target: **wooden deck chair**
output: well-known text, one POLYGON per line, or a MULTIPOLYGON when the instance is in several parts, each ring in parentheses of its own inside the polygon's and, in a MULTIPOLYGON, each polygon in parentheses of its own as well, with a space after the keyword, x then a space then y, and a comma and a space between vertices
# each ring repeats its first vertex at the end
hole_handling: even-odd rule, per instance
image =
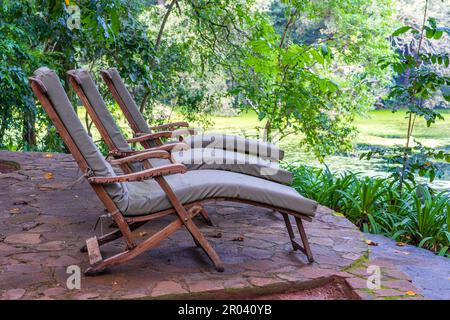
MULTIPOLYGON (((36 95, 91 186, 116 223, 119 229, 99 238, 94 237, 87 240, 86 246, 81 249, 87 250, 91 266, 86 270, 85 275, 95 275, 109 267, 129 261, 147 250, 153 248, 180 228, 185 227, 199 247, 203 249, 218 271, 223 271, 224 267, 219 256, 191 219, 200 212, 199 205, 216 199, 247 203, 276 210, 282 214, 294 249, 304 252, 311 263, 313 258, 304 229, 302 220, 311 221, 318 204, 299 195, 293 188, 265 180, 232 172, 208 170, 189 171, 181 164, 171 164, 128 174, 116 175, 110 164, 106 161, 85 130, 74 110, 56 74, 47 68, 39 68, 30 79, 31 87, 36 95), (144 239, 134 239, 131 232, 146 223, 169 215, 173 216, 174 220, 160 230, 144 239), (106 259, 102 257, 100 246, 122 237, 127 247, 121 252, 106 259), (299 244, 295 239, 289 216, 294 216, 303 245, 299 244)), ((140 154, 140 158, 157 158, 167 156, 167 152, 160 150, 140 154)), ((133 163, 135 159, 122 158, 133 163)))
MULTIPOLYGON (((236 172, 254 176, 280 183, 288 185, 292 183, 293 177, 292 173, 279 167, 279 163, 266 159, 251 155, 219 149, 205 148, 199 148, 191 149, 184 143, 172 143, 161 146, 152 148, 147 150, 154 150, 163 148, 168 151, 173 151, 171 159, 176 163, 182 163, 186 166, 188 170, 223 170, 236 172)), ((111 155, 117 158, 119 158, 132 152, 128 142, 122 134, 106 105, 89 72, 83 69, 68 71, 69 81, 82 102, 109 149, 111 155)), ((150 161, 153 167, 169 163, 169 160, 154 159, 150 161)))
MULTIPOLYGON (((173 131, 165 131, 189 126, 188 122, 179 122, 167 124, 159 126, 149 127, 130 93, 126 87, 116 68, 112 68, 102 71, 102 77, 125 116, 136 137, 135 141, 140 143, 146 148, 163 144, 160 138, 173 136, 173 131)), ((253 155, 258 157, 275 161, 283 160, 284 155, 284 151, 280 149, 274 144, 247 138, 237 136, 218 134, 195 134, 183 138, 182 141, 188 144, 193 148, 202 148, 206 147, 222 149, 230 151, 253 155)))

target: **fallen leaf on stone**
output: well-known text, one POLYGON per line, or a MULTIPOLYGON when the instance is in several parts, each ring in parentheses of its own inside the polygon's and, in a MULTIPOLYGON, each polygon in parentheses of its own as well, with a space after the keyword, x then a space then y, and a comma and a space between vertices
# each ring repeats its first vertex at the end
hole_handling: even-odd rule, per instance
POLYGON ((375 242, 371 240, 365 240, 366 244, 372 246, 378 246, 378 243, 375 242))
POLYGON ((16 214, 20 213, 20 208, 13 208, 10 210, 10 214, 16 214))
POLYGON ((53 182, 49 182, 51 183, 45 183, 38 186, 38 189, 42 191, 60 189, 64 189, 68 186, 67 185, 66 183, 53 182))
POLYGON ((210 237, 215 238, 222 238, 222 233, 220 232, 219 232, 209 235, 210 237))
POLYGON ((112 284, 112 290, 118 290, 122 288, 122 283, 118 281, 113 281, 112 284))
POLYGON ((142 237, 146 236, 147 234, 147 232, 143 231, 141 232, 139 232, 139 236, 142 237))
POLYGON ((396 245, 400 247, 403 247, 407 245, 406 243, 402 242, 397 242, 396 245))
POLYGON ((52 158, 55 156, 52 154, 48 153, 43 156, 46 158, 52 158))
POLYGON ((44 175, 44 179, 49 180, 54 178, 54 174, 52 173, 45 173, 44 175))
POLYGON ((417 294, 413 291, 407 291, 405 294, 409 296, 414 296, 417 294))
POLYGON ((244 237, 243 236, 240 236, 233 238, 232 241, 236 241, 240 242, 244 241, 244 237))
POLYGON ((346 217, 341 213, 337 212, 333 212, 334 215, 340 217, 346 217))

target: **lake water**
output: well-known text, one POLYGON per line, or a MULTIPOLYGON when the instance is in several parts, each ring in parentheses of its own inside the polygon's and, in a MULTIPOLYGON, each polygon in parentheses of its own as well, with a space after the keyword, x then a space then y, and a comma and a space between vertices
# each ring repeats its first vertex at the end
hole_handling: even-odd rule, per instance
MULTIPOLYGON (((327 158, 325 162, 332 172, 337 173, 345 171, 350 171, 354 173, 359 173, 364 176, 369 176, 373 177, 377 176, 381 177, 385 177, 389 175, 389 166, 383 159, 360 160, 357 155, 349 155, 347 156, 331 156, 327 158)), ((299 152, 295 153, 290 152, 286 155, 285 162, 291 164, 305 164, 320 168, 324 168, 324 166, 312 156, 308 154, 299 152)), ((443 172, 443 176, 438 179, 435 179, 430 185, 437 190, 450 190, 450 164, 441 163, 441 169, 443 172)), ((416 180, 425 182, 426 180, 418 176, 416 180)))
MULTIPOLYGON (((355 122, 359 132, 355 142, 355 149, 362 145, 365 150, 369 146, 392 147, 396 145, 403 145, 405 140, 404 133, 407 123, 406 113, 402 110, 394 113, 388 110, 371 111, 366 117, 358 117, 355 122)), ((366 176, 388 176, 389 165, 381 159, 359 160, 358 149, 345 155, 330 156, 326 158, 326 163, 333 172, 351 171, 358 172, 366 176)), ((445 120, 439 121, 429 128, 423 119, 417 121, 414 131, 414 138, 427 146, 450 151, 450 110, 440 110, 445 120)), ((217 116, 213 118, 214 126, 206 131, 213 132, 218 132, 255 138, 261 137, 262 131, 255 128, 262 125, 258 120, 256 115, 251 113, 243 113, 236 117, 225 117, 217 116)), ((314 156, 304 152, 299 146, 300 137, 290 136, 277 144, 285 151, 285 162, 293 164, 303 164, 323 168, 323 164, 319 163, 314 156)), ((435 188, 441 190, 450 190, 450 163, 440 163, 439 165, 443 173, 442 177, 435 179, 431 185, 435 188)), ((418 177, 418 181, 426 181, 419 177, 418 177)))

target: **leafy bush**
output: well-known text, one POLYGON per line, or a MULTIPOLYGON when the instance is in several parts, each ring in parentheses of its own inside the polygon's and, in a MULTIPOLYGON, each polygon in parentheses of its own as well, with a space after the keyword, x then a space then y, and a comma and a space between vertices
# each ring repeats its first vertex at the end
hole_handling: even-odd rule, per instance
POLYGON ((437 252, 441 255, 450 256, 450 195, 448 191, 437 193, 425 186, 419 185, 398 192, 396 186, 398 182, 392 178, 379 178, 363 177, 357 173, 348 172, 333 174, 327 167, 321 169, 304 166, 288 166, 288 170, 294 173, 293 185, 299 193, 343 214, 363 231, 373 233, 386 235, 398 241, 405 242, 437 252))
POLYGON ((418 186, 415 191, 409 194, 407 199, 402 199, 402 204, 400 208, 400 213, 408 217, 405 225, 408 236, 413 243, 418 243, 418 247, 424 247, 434 251, 439 251, 442 255, 449 249, 450 239, 450 225, 448 224, 450 209, 450 200, 448 192, 442 192, 434 196, 428 187, 418 186))

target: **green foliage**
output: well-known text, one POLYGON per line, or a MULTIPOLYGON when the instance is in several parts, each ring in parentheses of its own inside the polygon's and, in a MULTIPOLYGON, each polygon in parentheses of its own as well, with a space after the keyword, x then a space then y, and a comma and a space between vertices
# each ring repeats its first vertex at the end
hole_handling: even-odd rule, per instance
POLYGON ((404 26, 393 32, 392 37, 397 37, 410 33, 412 40, 407 46, 408 50, 401 50, 392 58, 384 58, 379 61, 382 68, 392 67, 397 74, 406 76, 404 80, 393 85, 388 95, 388 99, 395 101, 398 105, 393 109, 394 113, 399 106, 406 106, 409 119, 407 130, 405 146, 396 148, 386 151, 373 151, 362 154, 361 158, 369 159, 375 154, 381 155, 390 163, 398 166, 393 169, 392 175, 398 182, 398 188, 400 192, 405 184, 416 185, 415 175, 428 178, 431 183, 440 172, 433 160, 441 160, 450 161, 450 154, 442 150, 437 150, 424 146, 418 140, 415 147, 410 146, 416 121, 421 118, 425 120, 428 127, 444 118, 438 109, 428 106, 426 102, 440 92, 445 100, 449 100, 448 91, 450 79, 446 74, 445 68, 449 67, 449 56, 447 52, 435 52, 431 50, 426 51, 423 44, 427 39, 436 41, 441 39, 444 34, 450 35, 449 29, 444 27, 438 27, 436 20, 430 17, 425 23, 426 13, 425 11, 424 22, 420 29, 410 26, 404 26))
POLYGON ((389 1, 377 1, 377 6, 373 6, 371 1, 359 1, 358 6, 352 1, 279 1, 275 12, 277 20, 275 25, 266 15, 256 12, 247 23, 252 33, 248 35, 246 46, 238 57, 240 61, 233 74, 234 86, 231 92, 239 95, 242 107, 255 110, 266 123, 264 128, 266 140, 276 139, 280 140, 291 134, 301 132, 304 136, 301 143, 314 152, 319 159, 336 151, 349 150, 356 130, 351 124, 356 114, 368 109, 375 101, 389 74, 389 70, 381 70, 373 60, 390 53, 390 46, 386 38, 390 21, 389 1), (320 26, 322 34, 314 39, 308 34, 298 33, 305 20, 320 26))
POLYGON ((331 173, 328 168, 320 169, 304 166, 297 167, 289 166, 288 169, 294 173, 294 180, 293 185, 299 193, 343 214, 365 232, 381 234, 392 237, 396 240, 409 243, 432 250, 441 255, 447 254, 450 244, 450 199, 448 190, 437 194, 428 188, 421 185, 404 190, 400 195, 393 186, 398 182, 392 178, 378 178, 362 177, 358 174, 347 172, 336 175, 331 173))
POLYGON ((413 243, 418 243, 418 247, 424 247, 436 251, 440 251, 450 246, 450 232, 448 222, 448 217, 450 214, 450 200, 448 192, 442 192, 438 194, 434 194, 427 188, 419 185, 414 192, 409 193, 406 199, 402 199, 402 204, 399 210, 401 214, 407 217, 405 224, 407 232, 413 243))
POLYGON ((364 179, 360 179, 353 175, 353 178, 351 188, 337 191, 342 195, 342 211, 346 213, 350 220, 355 221, 356 224, 362 227, 364 231, 375 231, 373 232, 379 231, 375 219, 375 215, 380 214, 381 210, 386 209, 386 199, 382 198, 388 193, 388 189, 385 183, 385 180, 380 178, 373 178, 365 177, 364 179), (369 222, 371 227, 369 229, 369 222))
MULTIPOLYGON (((6 1, 2 2, 0 14, 0 112, 1 116, 0 125, 0 147, 5 147, 26 150, 41 150, 64 151, 64 147, 47 118, 41 109, 36 108, 34 96, 31 91, 27 78, 40 66, 48 66, 60 73, 60 79, 66 79, 65 71, 78 67, 78 61, 95 59, 100 47, 107 50, 115 40, 115 31, 117 31, 116 16, 118 12, 126 13, 127 1, 78 1, 79 6, 83 6, 83 14, 82 18, 83 30, 70 30, 67 25, 69 14, 66 10, 65 1, 47 0, 23 1, 6 1)), ((69 86, 65 82, 66 90, 69 86)))

